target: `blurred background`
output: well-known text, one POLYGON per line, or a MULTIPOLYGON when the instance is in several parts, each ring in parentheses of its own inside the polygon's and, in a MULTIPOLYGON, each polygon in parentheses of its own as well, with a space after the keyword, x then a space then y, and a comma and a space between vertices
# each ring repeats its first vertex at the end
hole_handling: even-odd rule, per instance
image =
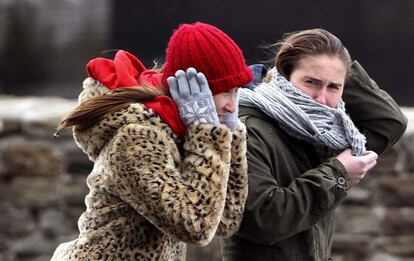
POLYGON ((113 49, 126 49, 133 53, 143 61, 148 67, 152 67, 154 58, 162 62, 167 42, 172 32, 180 23, 202 21, 218 26, 231 36, 242 48, 249 63, 261 62, 270 58, 260 46, 278 41, 284 33, 308 28, 321 27, 329 30, 339 37, 348 48, 353 57, 358 60, 381 86, 395 97, 401 105, 414 105, 411 77, 414 66, 414 1, 410 0, 391 1, 387 0, 350 0, 346 1, 334 0, 294 0, 288 1, 266 0, 250 1, 246 0, 230 1, 213 0, 205 1, 177 0, 169 2, 167 7, 165 1, 155 0, 101 0, 97 1, 65 0, 0 0, 0 92, 9 94, 26 95, 55 95, 73 98, 77 96, 81 82, 86 75, 84 67, 87 61, 98 56, 111 57, 113 49))
MULTIPOLYGON (((57 244, 77 238, 77 219, 84 209, 84 197, 88 191, 85 180, 92 167, 91 163, 77 147, 69 131, 63 132, 58 140, 53 138, 54 128, 63 115, 74 107, 86 75, 85 66, 88 61, 98 56, 112 58, 116 49, 125 49, 139 57, 147 67, 152 67, 155 61, 162 64, 169 37, 179 24, 201 21, 213 24, 229 34, 241 47, 249 64, 268 61, 272 56, 261 47, 279 41, 284 33, 309 28, 322 27, 337 35, 349 50, 353 58, 358 60, 382 88, 391 94, 402 107, 409 121, 407 132, 397 145, 382 157, 378 165, 362 183, 352 189, 349 196, 337 211, 337 220, 333 252, 334 260, 345 261, 359 260, 374 261, 414 260, 414 95, 412 79, 414 64, 414 1, 410 0, 318 0, 292 0, 288 1, 274 0, 215 0, 201 1, 179 0, 172 1, 148 0, 0 0, 0 261, 35 260, 49 260, 57 244)), ((205 248, 190 246, 187 260, 215 261, 221 258, 219 243, 217 239, 205 248)))

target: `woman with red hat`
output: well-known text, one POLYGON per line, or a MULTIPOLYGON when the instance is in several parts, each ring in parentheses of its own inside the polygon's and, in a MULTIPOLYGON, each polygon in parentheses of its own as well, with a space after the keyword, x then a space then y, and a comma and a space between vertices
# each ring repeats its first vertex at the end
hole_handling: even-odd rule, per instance
POLYGON ((79 97, 80 104, 61 123, 57 129, 73 127, 74 137, 78 145, 94 163, 94 167, 87 180, 90 191, 85 200, 87 208, 78 221, 80 234, 78 239, 59 245, 51 260, 185 260, 185 243, 207 245, 215 235, 229 236, 239 228, 247 193, 246 133, 244 125, 237 119, 237 88, 252 81, 252 72, 246 64, 241 50, 232 39, 216 27, 202 23, 181 25, 173 34, 168 44, 163 71, 146 70, 142 63, 130 53, 118 50, 113 60, 98 58, 88 62, 87 69, 89 76, 83 83, 84 89, 79 97))

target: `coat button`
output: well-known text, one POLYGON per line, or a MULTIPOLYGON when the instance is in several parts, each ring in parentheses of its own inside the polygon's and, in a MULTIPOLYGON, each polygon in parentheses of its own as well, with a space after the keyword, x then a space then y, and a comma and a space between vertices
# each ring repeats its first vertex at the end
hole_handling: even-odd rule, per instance
POLYGON ((344 177, 339 177, 337 180, 338 184, 342 186, 344 186, 346 183, 346 181, 344 177))

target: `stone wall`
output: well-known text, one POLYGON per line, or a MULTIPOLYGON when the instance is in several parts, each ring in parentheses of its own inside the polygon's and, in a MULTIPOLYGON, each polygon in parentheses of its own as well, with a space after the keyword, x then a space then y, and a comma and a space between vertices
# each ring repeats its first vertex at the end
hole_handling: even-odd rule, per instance
MULTIPOLYGON (((61 117, 75 105, 77 101, 54 97, 26 97, 0 96, 0 261, 49 260, 54 250, 59 243, 73 239, 77 236, 77 219, 84 209, 84 196, 88 193, 85 180, 92 167, 86 156, 76 147, 70 132, 63 132, 57 140, 53 136, 54 128, 61 117)), ((337 211, 337 219, 334 248, 334 260, 342 261, 357 260, 377 261, 386 260, 414 260, 414 108, 403 108, 410 121, 408 130, 402 140, 391 150, 382 157, 377 167, 366 177, 362 183, 352 189, 350 195, 337 211)), ((188 260, 220 260, 220 251, 218 240, 214 240, 208 247, 189 247, 188 260)))

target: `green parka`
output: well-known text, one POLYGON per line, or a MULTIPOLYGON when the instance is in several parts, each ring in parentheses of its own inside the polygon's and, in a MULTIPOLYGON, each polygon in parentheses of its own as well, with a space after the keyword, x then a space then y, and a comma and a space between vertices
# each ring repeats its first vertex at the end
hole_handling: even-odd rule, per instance
MULTIPOLYGON (((252 260, 256 261, 273 260, 329 260, 334 228, 334 210, 346 196, 350 182, 349 176, 341 163, 335 157, 321 162, 313 145, 293 137, 280 128, 277 122, 256 108, 241 107, 240 116, 245 122, 248 134, 248 147, 247 152, 249 183, 249 193, 242 223, 238 234, 222 241, 223 260, 252 260)), ((381 154, 393 145, 402 135, 405 130, 407 121, 394 100, 373 81, 358 63, 354 62, 344 89, 343 99, 347 110, 358 129, 367 137, 367 149, 381 154)))

